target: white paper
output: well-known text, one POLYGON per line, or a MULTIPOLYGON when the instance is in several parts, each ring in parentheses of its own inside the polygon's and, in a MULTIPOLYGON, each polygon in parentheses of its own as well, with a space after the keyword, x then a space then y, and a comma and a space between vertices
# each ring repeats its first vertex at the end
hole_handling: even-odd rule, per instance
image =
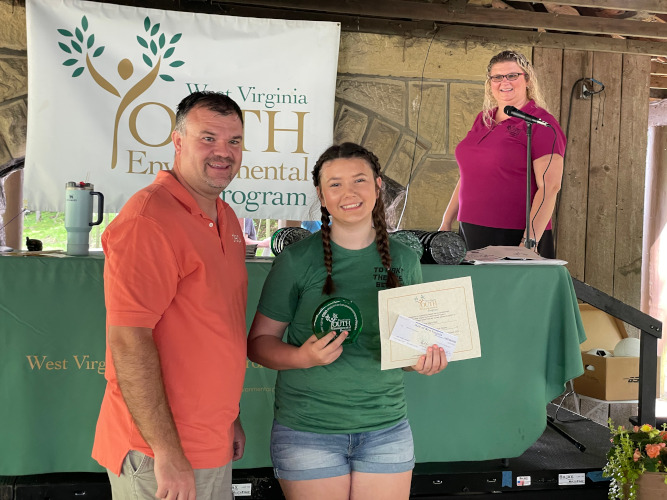
POLYGON ((232 486, 232 492, 235 497, 246 496, 252 496, 252 483, 233 483, 232 486))
POLYGON ((516 246, 489 246, 479 249, 467 251, 464 262, 471 263, 476 265, 487 264, 522 265, 566 265, 567 261, 556 259, 548 259, 543 257, 531 250, 524 247, 516 246))
POLYGON ((559 474, 558 479, 558 486, 571 485, 585 485, 585 473, 567 473, 565 474, 559 474))
POLYGON ((516 479, 516 486, 519 487, 526 486, 530 486, 531 484, 531 476, 517 476, 516 479))
POLYGON ((391 334, 390 340, 409 347, 416 350, 421 353, 426 353, 428 347, 435 344, 443 348, 447 359, 452 359, 454 351, 458 338, 455 336, 429 326, 402 315, 399 315, 391 334))
POLYGON ((473 358, 481 356, 481 351, 478 327, 476 317, 471 277, 458 278, 382 290, 378 294, 379 321, 381 342, 381 370, 415 365, 422 354, 407 346, 390 340, 391 333, 400 314, 441 331, 446 332, 458 338, 452 357, 447 356, 448 362, 473 358))

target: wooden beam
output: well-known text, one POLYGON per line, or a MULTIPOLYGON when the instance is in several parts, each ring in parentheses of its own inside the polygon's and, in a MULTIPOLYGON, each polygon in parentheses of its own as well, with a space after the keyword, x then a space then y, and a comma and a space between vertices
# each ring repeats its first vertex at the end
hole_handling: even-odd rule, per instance
POLYGON ((602 52, 656 55, 667 53, 667 44, 663 42, 656 42, 622 39, 605 38, 592 36, 533 32, 529 31, 487 28, 475 28, 463 26, 443 26, 436 36, 448 39, 458 39, 471 41, 529 45, 536 47, 543 47, 602 52))
MULTIPOLYGON (((613 9, 630 11, 643 11, 653 13, 667 13, 667 3, 663 0, 632 0, 631 2, 628 0, 544 0, 539 3, 548 4, 554 4, 605 9, 613 9)), ((536 3, 534 0, 512 0, 516 2, 529 2, 536 3)))
POLYGON ((567 267, 573 277, 584 281, 586 250, 586 231, 588 218, 587 203, 589 187, 588 178, 590 155, 590 130, 592 99, 585 100, 577 99, 572 90, 578 81, 584 76, 593 74, 593 53, 579 50, 565 50, 563 54, 562 68, 561 99, 561 112, 559 121, 567 138, 567 147, 565 153, 565 165, 557 210, 556 247, 556 257, 568 261, 567 267))
POLYGON ((650 78, 650 82, 649 84, 650 88, 659 89, 667 89, 667 76, 658 75, 654 75, 652 74, 650 78))
POLYGON ((448 0, 446 4, 449 11, 454 12, 465 12, 465 9, 467 4, 467 0, 448 0))
POLYGON ((656 75, 667 75, 667 63, 661 63, 656 61, 652 61, 651 64, 651 74, 656 75))
POLYGON ((647 131, 649 104, 648 72, 650 67, 650 56, 624 55, 622 64, 621 95, 618 105, 620 111, 619 150, 619 167, 616 200, 616 224, 614 264, 613 296, 625 303, 639 309, 641 304, 642 248, 644 226, 643 221, 647 147, 648 136, 647 131))
POLYGON ((553 48, 662 56, 667 56, 667 44, 663 42, 621 39, 573 34, 540 33, 530 30, 517 30, 494 28, 479 28, 457 25, 441 25, 428 21, 389 20, 325 13, 275 9, 234 3, 225 1, 216 13, 221 14, 246 17, 279 18, 294 20, 308 20, 334 22, 340 22, 343 31, 372 33, 421 38, 431 38, 434 33, 434 28, 438 27, 437 38, 442 39, 470 41, 481 43, 500 43, 520 45, 531 45, 535 47, 553 48))
POLYGON ((590 164, 588 172, 587 226, 586 231, 585 282, 610 295, 614 293, 614 283, 615 247, 617 223, 617 194, 619 167, 620 106, 607 106, 603 109, 605 103, 620 103, 622 75, 622 56, 618 54, 594 53, 592 73, 596 78, 605 83, 605 100, 598 98, 592 99, 590 131, 590 164))
MULTIPOLYGON (((448 23, 533 29, 573 32, 601 35, 618 35, 645 38, 667 38, 667 23, 661 24, 629 20, 576 16, 562 16, 554 14, 514 10, 491 9, 467 5, 464 13, 450 11, 446 4, 433 4, 402 0, 245 0, 243 4, 290 10, 292 9, 337 14, 365 16, 400 20, 423 20, 448 23)), ((239 0, 214 0, 218 4, 234 3, 239 0)))
POLYGON ((535 47, 533 51, 533 65, 540 78, 540 85, 542 93, 545 98, 549 112, 555 117, 561 116, 561 100, 560 93, 561 91, 563 66, 562 62, 563 58, 563 51, 558 49, 535 47))

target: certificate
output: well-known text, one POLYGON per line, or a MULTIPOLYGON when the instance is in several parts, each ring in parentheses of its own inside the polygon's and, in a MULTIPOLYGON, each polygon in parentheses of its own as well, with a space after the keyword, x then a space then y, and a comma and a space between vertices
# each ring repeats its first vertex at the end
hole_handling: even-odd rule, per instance
POLYGON ((409 346, 390 340, 391 333, 400 315, 413 319, 418 322, 457 337, 456 347, 452 356, 447 358, 448 362, 481 357, 481 352, 471 279, 470 277, 459 278, 382 290, 378 293, 380 334, 381 338, 381 370, 415 365, 422 354, 409 346))

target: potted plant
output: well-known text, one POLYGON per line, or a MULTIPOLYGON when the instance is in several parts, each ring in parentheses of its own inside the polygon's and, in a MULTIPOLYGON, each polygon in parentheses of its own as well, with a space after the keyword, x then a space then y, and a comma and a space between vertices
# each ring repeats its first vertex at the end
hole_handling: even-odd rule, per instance
POLYGON ((654 500, 667 498, 667 428, 664 424, 662 430, 656 429, 650 425, 645 424, 640 427, 636 426, 629 430, 622 426, 614 427, 610 419, 609 423, 612 445, 607 455, 607 463, 603 470, 603 476, 611 478, 609 493, 609 499, 628 500, 647 499, 654 500))

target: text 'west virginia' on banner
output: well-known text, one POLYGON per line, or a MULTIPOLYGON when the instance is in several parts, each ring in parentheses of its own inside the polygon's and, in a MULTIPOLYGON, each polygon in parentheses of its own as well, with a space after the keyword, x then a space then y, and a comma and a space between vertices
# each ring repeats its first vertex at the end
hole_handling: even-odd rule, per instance
POLYGON ((172 168, 174 151, 170 136, 174 126, 176 105, 189 93, 199 90, 222 91, 234 99, 244 112, 244 150, 241 171, 221 196, 242 216, 258 218, 307 219, 316 198, 310 173, 318 156, 332 143, 334 103, 340 27, 337 23, 248 18, 155 10, 73 0, 27 0, 29 101, 24 193, 30 209, 63 211, 66 182, 88 181, 105 196, 105 212, 117 212, 133 193, 152 182, 158 170, 172 168))

